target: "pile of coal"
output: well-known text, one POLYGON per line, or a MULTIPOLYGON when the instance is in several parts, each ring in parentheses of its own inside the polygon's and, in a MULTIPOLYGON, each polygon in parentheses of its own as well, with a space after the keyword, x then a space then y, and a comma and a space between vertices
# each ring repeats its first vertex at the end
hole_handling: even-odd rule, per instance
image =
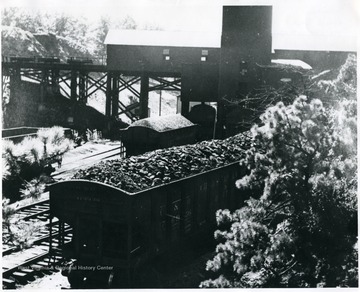
POLYGON ((114 186, 128 192, 135 192, 149 188, 154 186, 168 183, 176 180, 207 171, 238 161, 245 156, 245 152, 250 146, 251 141, 249 131, 223 140, 218 140, 204 141, 196 144, 179 146, 157 150, 140 155, 122 159, 105 161, 85 169, 78 171, 73 177, 73 179, 82 179, 100 182, 114 186))

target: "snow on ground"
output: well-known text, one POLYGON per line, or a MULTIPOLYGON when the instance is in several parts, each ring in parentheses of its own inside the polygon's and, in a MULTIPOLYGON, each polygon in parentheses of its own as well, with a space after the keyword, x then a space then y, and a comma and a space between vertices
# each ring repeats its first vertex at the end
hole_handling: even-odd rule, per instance
POLYGON ((60 271, 50 275, 46 275, 40 278, 38 278, 34 281, 28 284, 23 286, 19 289, 17 290, 32 290, 36 289, 37 291, 41 290, 42 291, 57 290, 70 288, 70 284, 68 282, 67 277, 62 276, 60 271))

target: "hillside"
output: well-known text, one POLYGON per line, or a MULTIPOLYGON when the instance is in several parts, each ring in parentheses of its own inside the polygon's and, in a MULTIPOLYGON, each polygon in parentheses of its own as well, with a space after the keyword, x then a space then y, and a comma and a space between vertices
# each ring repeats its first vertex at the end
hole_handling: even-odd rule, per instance
MULTIPOLYGON (((70 33, 66 37, 44 32, 34 33, 15 26, 5 26, 2 26, 2 55, 7 57, 11 56, 32 57, 57 57, 63 62, 72 57, 81 58, 89 58, 95 61, 98 55, 94 52, 100 52, 94 49, 95 43, 100 41, 88 38, 88 46, 82 45, 81 35, 78 40, 76 36, 70 33)), ((65 97, 60 95, 56 96, 49 93, 46 100, 45 109, 42 113, 38 113, 40 90, 39 84, 32 82, 31 83, 24 81, 20 88, 21 94, 21 99, 11 101, 9 98, 9 88, 6 88, 3 98, 3 126, 7 128, 9 127, 28 126, 43 126, 60 125, 67 126, 66 120, 67 116, 71 116, 69 106, 69 100, 65 97)), ((85 120, 90 128, 96 128, 101 130, 104 126, 105 100, 106 96, 102 91, 98 91, 89 97, 86 112, 80 119, 85 120)), ((162 95, 161 111, 162 115, 176 112, 176 94, 170 94, 164 91, 162 95)), ((159 115, 159 95, 153 91, 149 97, 150 116, 159 115)), ((131 92, 124 92, 120 93, 120 99, 123 104, 129 105, 132 98, 131 92)), ((120 118, 125 122, 131 122, 124 114, 120 118)))
POLYGON ((48 33, 35 34, 17 27, 11 26, 3 26, 1 34, 2 40, 2 55, 5 56, 38 57, 58 57, 62 61, 66 61, 67 58, 72 57, 87 57, 91 58, 92 56, 87 48, 69 38, 61 37, 48 33))

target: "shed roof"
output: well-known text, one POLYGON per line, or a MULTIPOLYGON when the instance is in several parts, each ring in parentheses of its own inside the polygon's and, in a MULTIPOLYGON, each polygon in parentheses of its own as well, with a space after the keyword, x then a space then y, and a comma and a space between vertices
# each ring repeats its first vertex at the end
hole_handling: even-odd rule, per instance
POLYGON ((312 67, 308 64, 305 62, 301 60, 293 59, 274 59, 270 61, 272 62, 271 63, 278 65, 287 65, 292 66, 299 67, 303 69, 308 70, 312 69, 312 67))
POLYGON ((110 30, 107 35, 104 43, 110 45, 125 45, 148 46, 158 46, 181 47, 191 47, 214 48, 221 48, 221 32, 209 32, 187 31, 162 31, 140 30, 110 30))
POLYGON ((174 114, 176 115, 171 115, 152 117, 139 120, 131 124, 128 128, 135 127, 144 127, 152 129, 158 132, 163 132, 171 130, 174 130, 187 127, 194 126, 194 124, 190 121, 181 115, 179 114, 174 114))

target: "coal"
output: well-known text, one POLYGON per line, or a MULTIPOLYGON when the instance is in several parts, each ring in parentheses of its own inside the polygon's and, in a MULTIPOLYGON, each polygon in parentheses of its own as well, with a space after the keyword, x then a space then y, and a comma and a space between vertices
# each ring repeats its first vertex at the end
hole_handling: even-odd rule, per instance
POLYGON ((224 166, 234 162, 240 161, 245 155, 246 150, 250 147, 251 142, 250 133, 246 132, 223 140, 219 140, 203 141, 196 144, 179 146, 152 151, 141 155, 122 159, 105 161, 87 168, 78 171, 73 177, 73 179, 81 179, 105 183, 114 186, 130 193, 140 191, 152 187, 168 183, 176 180, 224 166))

